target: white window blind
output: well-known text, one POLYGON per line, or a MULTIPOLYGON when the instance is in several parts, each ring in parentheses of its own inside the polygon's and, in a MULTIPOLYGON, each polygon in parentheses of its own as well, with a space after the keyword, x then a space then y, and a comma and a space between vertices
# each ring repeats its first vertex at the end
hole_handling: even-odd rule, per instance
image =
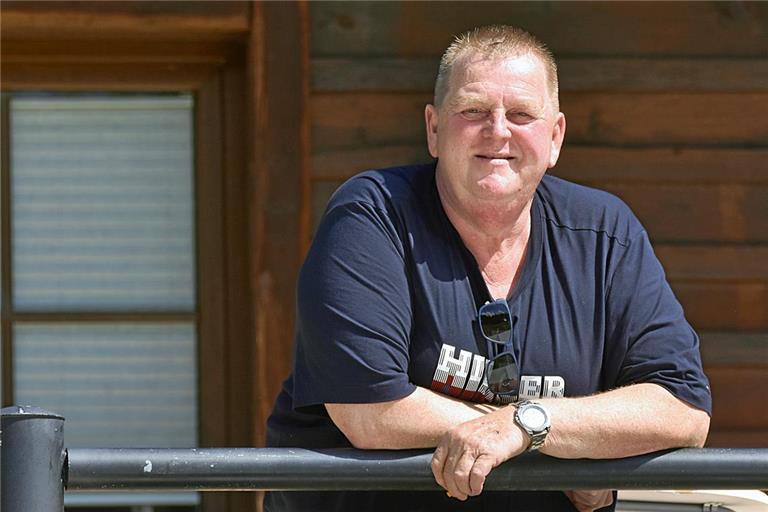
POLYGON ((12 98, 10 105, 13 301, 15 311, 46 311, 193 310, 195 302, 193 212, 193 162, 192 97, 186 96, 12 98))
POLYGON ((197 447, 197 399, 196 340, 194 324, 81 324, 59 323, 34 324, 20 323, 14 327, 14 377, 17 403, 39 406, 65 416, 66 447, 197 447))

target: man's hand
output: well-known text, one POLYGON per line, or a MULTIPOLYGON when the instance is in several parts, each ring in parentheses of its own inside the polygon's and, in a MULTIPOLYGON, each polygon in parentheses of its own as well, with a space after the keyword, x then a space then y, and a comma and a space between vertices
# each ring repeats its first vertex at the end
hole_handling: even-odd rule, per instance
POLYGON ((442 438, 434 454, 431 465, 437 483, 447 491, 448 495, 463 501, 469 496, 479 495, 482 490, 486 477, 493 468, 525 451, 530 442, 529 436, 514 421, 514 407, 504 407, 482 417, 461 424, 448 431, 442 438))
POLYGON ((567 496, 579 512, 592 512, 597 509, 610 505, 613 500, 613 493, 609 490, 582 490, 578 491, 564 491, 567 496))

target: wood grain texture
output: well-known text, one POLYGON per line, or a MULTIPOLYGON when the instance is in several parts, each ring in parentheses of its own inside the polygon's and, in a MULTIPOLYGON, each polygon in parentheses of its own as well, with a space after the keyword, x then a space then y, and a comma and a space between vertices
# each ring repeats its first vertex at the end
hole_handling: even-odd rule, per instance
POLYGON ((728 148, 706 147, 676 148, 665 147, 635 148, 629 147, 585 146, 566 144, 562 151, 557 166, 549 171, 551 174, 584 184, 616 183, 623 184, 655 183, 678 184, 768 184, 768 147, 750 148, 728 148))
POLYGON ((768 185, 717 185, 635 184, 631 185, 603 183, 601 188, 618 196, 630 206, 643 224, 654 242, 737 242, 760 243, 768 242, 768 191, 768 185))
POLYGON ((676 282, 672 281, 671 285, 686 314, 687 319, 696 330, 768 330, 768 282, 676 282))
POLYGON ((3 90, 42 90, 81 91, 85 82, 91 90, 108 91, 126 91, 135 90, 139 87, 144 91, 156 92, 175 90, 190 90, 195 88, 199 82, 211 75, 212 69, 209 64, 188 63, 148 63, 144 64, 122 63, 102 63, 97 66, 87 63, 2 62, 3 90))
POLYGON ((707 367, 724 366, 745 366, 752 367, 756 366, 765 367, 765 371, 768 372, 768 331, 757 332, 743 331, 700 331, 701 351, 703 364, 707 367))
POLYGON ((432 160, 425 144, 404 144, 402 145, 386 145, 370 148, 357 148, 313 153, 311 160, 312 176, 314 180, 335 181, 342 181, 366 169, 377 169, 404 164, 423 162, 428 162, 432 160))
POLYGON ((713 403, 713 411, 711 427, 716 430, 732 430, 739 429, 754 430, 758 429, 763 430, 768 429, 768 407, 764 407, 765 399, 765 391, 768 384, 768 365, 749 368, 741 367, 720 366, 705 368, 710 381, 713 403))
MULTIPOLYGON (((721 91, 738 92, 763 91, 768 89, 768 58, 714 58, 706 59, 656 58, 567 58, 557 59, 560 91, 588 91, 599 90, 622 91, 721 91)), ((311 85, 314 92, 429 91, 433 89, 439 62, 438 57, 388 58, 330 58, 318 57, 311 61, 311 85)))
POLYGON ((639 146, 768 146, 768 91, 751 93, 662 93, 654 94, 599 92, 566 92, 561 95, 561 108, 567 119, 566 144, 574 143, 639 146))
POLYGON ((249 188, 251 237, 251 286, 254 293, 254 351, 256 359, 252 383, 258 402, 253 420, 253 444, 263 444, 267 417, 283 381, 290 371, 292 355, 296 278, 301 261, 303 244, 301 230, 305 175, 302 170, 307 162, 308 150, 307 131, 304 126, 306 105, 306 62, 308 51, 304 28, 307 14, 305 4, 294 2, 260 2, 255 5, 253 23, 254 29, 249 44, 249 61, 253 64, 249 71, 250 116, 252 135, 249 188))
POLYGON ((94 52, 94 41, 78 40, 58 41, 54 40, 4 39, 0 49, 4 63, 14 62, 39 63, 143 63, 224 64, 234 49, 239 50, 238 46, 226 41, 177 41, 173 40, 161 41, 148 41, 144 39, 118 39, 100 40, 99 52, 94 52))
POLYGON ((688 55, 706 57, 740 55, 764 56, 768 43, 768 5, 758 2, 681 2, 667 3, 645 2, 463 2, 311 2, 312 56, 439 56, 455 34, 476 26, 499 23, 521 26, 540 38, 560 57, 571 55, 604 56, 688 55))
POLYGON ((425 105, 431 101, 431 94, 370 94, 362 93, 338 95, 334 94, 312 95, 311 103, 312 152, 340 149, 349 149, 384 145, 413 143, 425 141, 424 114, 425 105))
POLYGON ((689 281, 697 281, 718 282, 727 281, 750 282, 759 281, 768 282, 768 245, 702 245, 658 244, 654 246, 655 252, 665 269, 668 279, 678 282, 689 281))
POLYGON ((234 39, 245 36, 249 29, 249 2, 239 1, 160 2, 146 1, 120 1, 110 2, 88 1, 39 1, 35 2, 15 1, 4 1, 0 26, 4 39, 90 39, 139 37, 143 38, 203 40, 208 39, 234 39))
POLYGON ((757 429, 753 430, 743 429, 731 430, 718 429, 711 430, 706 443, 706 447, 743 448, 768 448, 768 429, 757 429))

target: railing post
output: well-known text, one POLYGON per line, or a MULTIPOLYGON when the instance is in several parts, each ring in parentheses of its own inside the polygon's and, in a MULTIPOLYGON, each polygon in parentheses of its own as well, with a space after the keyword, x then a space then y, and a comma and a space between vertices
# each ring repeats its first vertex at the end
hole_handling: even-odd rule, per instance
POLYGON ((1 462, 2 496, 0 502, 0 509, 4 512, 62 512, 64 508, 64 477, 63 473, 65 454, 63 444, 63 430, 64 418, 39 408, 12 406, 0 409, 0 416, 2 441, 1 462))

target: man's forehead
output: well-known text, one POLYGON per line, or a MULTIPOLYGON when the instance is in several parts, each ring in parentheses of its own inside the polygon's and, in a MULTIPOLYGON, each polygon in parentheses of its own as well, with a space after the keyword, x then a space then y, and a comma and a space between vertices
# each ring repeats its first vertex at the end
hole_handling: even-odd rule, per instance
POLYGON ((488 87, 516 89, 521 83, 526 83, 534 87, 548 87, 545 70, 542 64, 535 57, 521 56, 498 59, 489 59, 479 58, 467 61, 454 68, 450 78, 450 90, 455 94, 461 91, 462 96, 481 95, 486 92, 488 87), (505 75, 509 76, 509 82, 504 81, 505 75))
POLYGON ((540 73, 542 78, 546 79, 546 69, 540 59, 530 53, 497 57, 488 57, 476 52, 471 54, 464 56, 457 60, 452 71, 451 76, 452 80, 459 80, 463 82, 472 82, 474 78, 481 74, 485 74, 491 71, 497 71, 501 72, 514 70, 515 73, 528 73, 535 74, 540 73))
POLYGON ((480 101, 490 92, 488 87, 507 89, 517 95, 532 96, 538 96, 542 90, 551 92, 546 69, 540 58, 530 53, 518 54, 495 57, 489 57, 476 52, 468 54, 457 59, 451 72, 447 94, 445 98, 447 104, 465 103, 474 99, 480 101), (493 79, 501 77, 507 72, 510 77, 508 85, 493 79), (489 82, 488 77, 493 77, 489 82))

